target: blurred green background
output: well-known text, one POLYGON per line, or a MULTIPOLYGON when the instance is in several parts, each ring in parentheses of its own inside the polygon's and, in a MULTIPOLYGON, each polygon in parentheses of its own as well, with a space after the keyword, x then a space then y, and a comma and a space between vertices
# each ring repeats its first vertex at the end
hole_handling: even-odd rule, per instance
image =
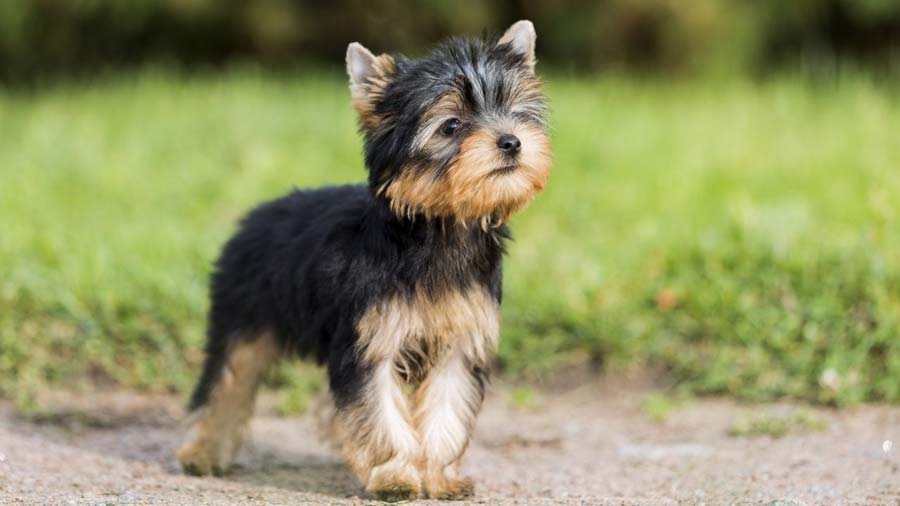
MULTIPOLYGON (((842 405, 868 401, 900 401, 900 1, 884 0, 662 0, 451 2, 224 0, 8 0, 0 3, 0 379, 0 393, 27 408, 43 389, 114 387, 183 392, 190 388, 200 362, 210 264, 240 215, 260 200, 280 196, 291 187, 362 181, 365 175, 342 63, 346 44, 356 39, 375 50, 418 54, 444 35, 492 33, 523 17, 534 20, 538 33, 539 66, 551 101, 555 167, 547 192, 512 222, 516 239, 506 265, 500 371, 511 380, 546 381, 599 374, 644 375, 690 393, 716 393, 757 401, 786 397, 842 405)), ((285 409, 303 409, 306 393, 322 382, 318 374, 300 366, 282 369, 273 381, 288 384, 285 409)))
POLYGON ((360 40, 373 49, 418 54, 436 39, 455 34, 499 31, 518 19, 532 19, 540 26, 541 61, 558 68, 584 73, 601 69, 624 68, 649 72, 766 72, 772 69, 804 66, 828 73, 839 61, 848 60, 897 71, 900 54, 900 2, 893 0, 555 0, 542 1, 504 0, 417 1, 305 0, 4 0, 0 5, 0 76, 9 81, 66 73, 88 74, 102 68, 162 60, 181 65, 217 66, 236 60, 253 60, 277 68, 296 63, 334 64, 342 59, 348 41, 360 40))

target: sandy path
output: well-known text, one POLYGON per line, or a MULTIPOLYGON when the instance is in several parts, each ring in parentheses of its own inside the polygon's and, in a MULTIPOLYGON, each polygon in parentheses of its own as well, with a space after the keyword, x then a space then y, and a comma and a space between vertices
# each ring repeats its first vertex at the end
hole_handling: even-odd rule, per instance
MULTIPOLYGON (((674 412, 662 425, 651 422, 638 407, 641 394, 592 385, 561 394, 543 396, 535 409, 526 411, 511 408, 499 387, 489 398, 463 467, 478 485, 474 504, 592 504, 613 505, 726 504, 787 506, 829 504, 900 505, 900 408, 869 406, 848 411, 816 410, 828 426, 823 430, 787 435, 781 439, 733 437, 727 434, 737 411, 777 409, 771 406, 741 407, 726 401, 696 401, 674 412), (887 453, 881 447, 888 438, 896 443, 887 453)), ((371 501, 314 429, 312 417, 283 418, 263 414, 253 422, 253 446, 242 451, 236 469, 226 478, 192 478, 181 475, 172 456, 182 431, 172 415, 172 399, 156 400, 119 394, 96 412, 113 412, 81 423, 34 423, 17 418, 9 405, 0 405, 0 504, 85 506, 116 505, 234 505, 367 504, 371 501)))

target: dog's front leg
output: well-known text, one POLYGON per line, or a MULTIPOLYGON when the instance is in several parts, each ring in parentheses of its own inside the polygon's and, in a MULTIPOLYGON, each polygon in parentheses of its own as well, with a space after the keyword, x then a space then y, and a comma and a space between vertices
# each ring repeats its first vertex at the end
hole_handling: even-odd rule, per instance
POLYGON ((424 469, 423 473, 425 491, 430 498, 447 499, 459 499, 472 495, 474 488, 472 481, 459 476, 459 461, 468 445, 474 426, 476 417, 483 400, 486 369, 474 363, 459 350, 453 350, 437 364, 417 390, 415 396, 415 424, 422 442, 424 469))
POLYGON ((407 398, 402 380, 397 373, 393 360, 382 359, 366 370, 363 390, 354 402, 340 409, 337 414, 341 430, 340 436, 344 452, 355 473, 366 485, 366 490, 376 495, 380 499, 389 501, 410 499, 418 496, 421 488, 421 479, 415 463, 421 454, 418 437, 413 427, 407 398))

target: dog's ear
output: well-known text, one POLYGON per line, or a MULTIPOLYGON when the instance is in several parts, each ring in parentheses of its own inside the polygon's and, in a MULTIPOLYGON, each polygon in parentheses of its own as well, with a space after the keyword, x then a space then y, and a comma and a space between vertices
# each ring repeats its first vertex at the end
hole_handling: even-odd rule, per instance
POLYGON ((353 42, 348 45, 346 56, 347 71, 350 78, 351 88, 352 91, 366 84, 369 80, 377 75, 376 64, 377 59, 370 51, 358 42, 353 42))
POLYGON ((349 44, 346 55, 347 70, 350 80, 350 87, 353 104, 358 113, 364 125, 370 126, 375 119, 373 115, 375 106, 377 103, 395 70, 395 64, 393 59, 390 55, 384 54, 376 57, 367 49, 357 42, 349 44))
POLYGON ((526 20, 522 20, 511 25, 499 40, 498 45, 505 44, 509 44, 513 51, 524 56, 524 62, 532 71, 536 62, 535 54, 536 32, 531 21, 526 20))

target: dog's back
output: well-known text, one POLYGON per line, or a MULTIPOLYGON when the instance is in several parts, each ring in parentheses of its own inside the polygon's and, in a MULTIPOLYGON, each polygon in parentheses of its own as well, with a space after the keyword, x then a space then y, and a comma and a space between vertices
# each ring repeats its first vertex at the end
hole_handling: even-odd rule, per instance
MULTIPOLYGON (((340 252, 344 247, 359 248, 361 224, 373 202, 365 185, 347 185, 308 190, 295 190, 283 197, 264 203, 249 213, 241 222, 238 231, 225 245, 211 277, 211 304, 209 313, 207 351, 208 356, 224 356, 227 348, 242 339, 251 339, 263 332, 270 332, 282 351, 288 350, 303 357, 312 356, 322 363, 330 335, 323 326, 335 316, 334 298, 316 298, 317 292, 334 293, 336 286, 326 286, 340 279, 332 274, 345 270, 347 261, 352 255, 340 252)), ((190 409, 196 409, 206 404, 213 384, 221 373, 223 363, 207 363, 189 404, 190 409)))

